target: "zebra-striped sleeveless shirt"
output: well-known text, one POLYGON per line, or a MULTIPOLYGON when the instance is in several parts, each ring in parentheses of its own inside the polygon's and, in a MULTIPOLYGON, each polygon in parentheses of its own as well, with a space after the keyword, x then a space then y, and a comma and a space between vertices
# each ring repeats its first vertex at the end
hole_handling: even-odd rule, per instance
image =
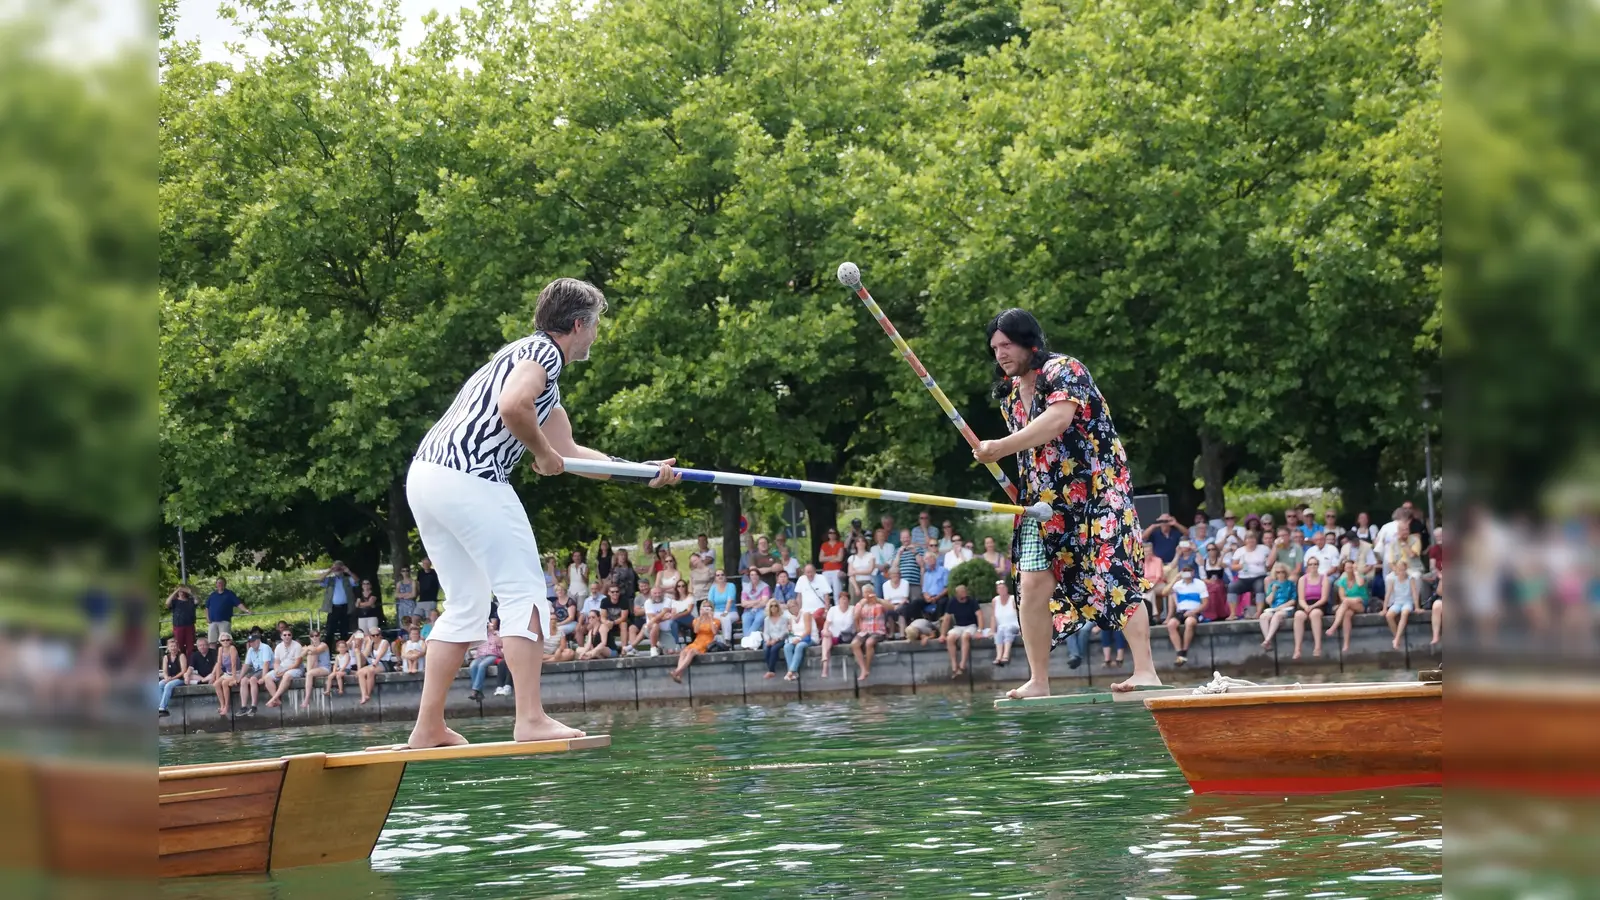
POLYGON ((537 419, 541 426, 560 401, 558 378, 564 366, 564 353, 545 332, 536 332, 500 348, 491 360, 468 379, 446 412, 435 424, 422 441, 414 458, 459 470, 484 479, 505 483, 526 448, 507 428, 499 412, 500 394, 513 368, 523 360, 532 360, 544 368, 547 378, 546 386, 536 399, 537 419))

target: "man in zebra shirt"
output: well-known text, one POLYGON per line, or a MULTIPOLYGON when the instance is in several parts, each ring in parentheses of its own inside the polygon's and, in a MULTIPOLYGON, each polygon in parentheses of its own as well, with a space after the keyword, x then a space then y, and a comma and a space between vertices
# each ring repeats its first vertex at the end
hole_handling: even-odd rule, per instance
MULTIPOLYGON (((550 283, 537 298, 533 334, 504 346, 468 380, 446 412, 422 440, 408 473, 407 496, 425 550, 437 568, 447 603, 428 640, 423 691, 417 721, 407 745, 420 748, 467 743, 444 723, 444 701, 468 647, 485 640, 491 600, 497 600, 505 659, 516 687, 515 741, 566 739, 583 735, 545 715, 539 692, 542 657, 560 639, 553 627, 540 556, 526 512, 508 478, 525 449, 532 451, 534 472, 548 477, 563 472, 563 457, 609 459, 607 455, 575 444, 566 410, 561 407, 558 379, 566 363, 586 360, 606 303, 600 290, 586 282, 562 277, 550 283)), ((651 486, 677 483, 668 458, 651 486)))

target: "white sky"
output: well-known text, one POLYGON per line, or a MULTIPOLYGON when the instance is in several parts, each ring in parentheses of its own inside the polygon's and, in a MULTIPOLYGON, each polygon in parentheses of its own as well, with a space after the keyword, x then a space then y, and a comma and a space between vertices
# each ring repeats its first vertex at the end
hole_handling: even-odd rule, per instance
MULTIPOLYGON (((176 33, 177 40, 199 40, 203 59, 221 61, 233 59, 225 45, 231 42, 239 42, 241 38, 234 24, 223 19, 217 13, 222 4, 219 0, 179 0, 176 33)), ((422 17, 434 9, 451 16, 463 7, 475 5, 473 0, 400 0, 399 7, 404 20, 403 43, 408 46, 416 44, 422 37, 422 17)), ((123 0, 102 0, 102 2, 123 2, 123 0)), ((248 44, 245 53, 253 52, 248 44)))

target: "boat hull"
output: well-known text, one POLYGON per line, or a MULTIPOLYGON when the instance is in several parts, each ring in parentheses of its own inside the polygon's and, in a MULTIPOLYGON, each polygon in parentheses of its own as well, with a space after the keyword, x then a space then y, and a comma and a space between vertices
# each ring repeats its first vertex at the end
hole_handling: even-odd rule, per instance
POLYGON ((1435 682, 1333 686, 1211 695, 1149 698, 1145 700, 1168 748, 1194 792, 1203 793, 1312 794, 1442 784, 1443 769, 1443 686, 1435 682))

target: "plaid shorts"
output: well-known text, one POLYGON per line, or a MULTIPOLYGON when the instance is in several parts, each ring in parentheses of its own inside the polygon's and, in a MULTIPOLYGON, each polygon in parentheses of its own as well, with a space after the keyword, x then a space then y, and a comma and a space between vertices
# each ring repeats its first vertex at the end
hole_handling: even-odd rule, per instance
POLYGON ((1046 571, 1050 569, 1050 562, 1043 545, 1038 526, 1026 521, 1021 529, 1019 564, 1021 571, 1028 572, 1046 571))

